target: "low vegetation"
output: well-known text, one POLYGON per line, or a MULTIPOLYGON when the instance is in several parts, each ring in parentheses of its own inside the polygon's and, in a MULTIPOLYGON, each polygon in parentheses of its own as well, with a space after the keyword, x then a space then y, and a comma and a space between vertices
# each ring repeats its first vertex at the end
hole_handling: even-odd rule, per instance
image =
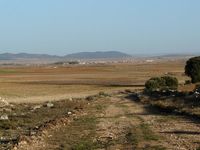
POLYGON ((151 92, 155 91, 170 90, 177 90, 178 86, 178 82, 177 78, 169 76, 164 76, 162 77, 154 77, 150 79, 147 81, 146 81, 145 85, 146 91, 151 92))
POLYGON ((200 118, 200 96, 198 96, 194 94, 182 93, 177 92, 175 93, 171 93, 170 95, 165 93, 159 93, 152 95, 148 95, 148 97, 144 100, 146 101, 141 100, 144 102, 149 104, 156 109, 157 109, 161 112, 166 112, 175 113, 179 114, 196 118, 200 118))
MULTIPOLYGON (((149 104, 153 107, 158 109, 161 112, 170 112, 187 115, 187 116, 200 118, 200 89, 198 84, 196 84, 196 89, 193 91, 187 92, 181 91, 177 91, 178 85, 178 81, 175 77, 165 76, 163 77, 157 78, 159 77, 149 79, 145 84, 145 88, 146 88, 144 92, 145 96, 149 96, 144 100, 143 98, 142 101, 149 104)), ((185 65, 186 73, 187 75, 191 76, 192 80, 192 82, 196 82, 199 81, 200 77, 199 71, 200 63, 199 64, 200 57, 196 57, 189 60, 188 59, 186 66, 185 65)), ((189 84, 189 81, 187 81, 187 84, 189 84)))
MULTIPOLYGON (((167 133, 162 133, 163 126, 159 127, 159 119, 166 121, 166 118, 158 116, 165 113, 179 114, 193 118, 200 118, 200 98, 198 89, 189 93, 178 91, 178 80, 175 72, 172 76, 161 76, 165 73, 155 74, 161 77, 154 77, 145 82, 145 92, 136 92, 132 89, 114 92, 110 94, 98 91, 106 91, 105 88, 112 88, 108 85, 118 82, 117 80, 121 80, 121 83, 128 83, 137 80, 137 78, 132 78, 125 80, 125 75, 119 76, 113 79, 112 78, 116 72, 111 69, 114 67, 101 68, 101 66, 97 68, 89 67, 92 77, 104 69, 107 73, 97 82, 103 84, 98 86, 97 92, 98 94, 81 98, 72 98, 65 100, 51 102, 37 103, 33 104, 27 103, 16 104, 12 103, 5 107, 0 111, 0 149, 10 149, 21 141, 34 137, 41 136, 45 141, 44 142, 47 149, 66 149, 79 150, 108 149, 114 147, 113 149, 120 149, 121 147, 129 149, 165 150, 169 146, 175 146, 171 143, 166 145, 167 141, 163 134, 167 136, 167 133), (43 137, 43 129, 48 129, 47 136, 43 137), (148 109, 152 111, 158 111, 158 115, 151 113, 148 109), (143 103, 144 105, 138 105, 138 102, 143 103), (68 125, 63 118, 69 121, 68 125), (114 73, 108 76, 109 72, 114 73), (53 129, 48 127, 53 125, 53 129), (161 129, 155 131, 158 127, 161 129), (102 89, 98 87, 104 86, 102 89), (102 82, 107 80, 107 82, 102 82)), ((46 92, 48 87, 55 84, 59 92, 63 89, 63 93, 70 92, 62 87, 70 85, 76 92, 80 93, 78 86, 74 87, 76 79, 84 79, 80 84, 97 84, 96 79, 92 79, 87 68, 79 68, 86 77, 77 76, 74 81, 63 83, 65 78, 60 82, 56 81, 61 77, 57 77, 55 83, 50 83, 46 81, 37 83, 33 82, 21 83, 17 85, 29 85, 36 84, 35 89, 43 85, 47 85, 43 88, 46 92)), ((78 74, 73 67, 69 68, 51 68, 49 71, 52 76, 56 69, 59 69, 63 75, 70 71, 74 74, 78 74)), ((147 77, 156 75, 154 74, 146 75, 142 80, 138 76, 138 81, 145 81, 147 77)), ((184 82, 187 79, 181 75, 182 71, 178 79, 184 82)), ((83 87, 84 90, 89 91, 95 88, 90 85, 90 88, 83 87)), ((121 66, 116 69, 122 72, 125 67, 121 66)), ((51 94, 58 93, 54 89, 51 94)), ((128 73, 134 74, 138 70, 128 73)), ((51 78, 44 79, 51 81, 51 78)), ((187 80, 187 84, 191 83, 187 80)), ((34 91, 33 94, 38 93, 34 91)), ((141 65, 137 68, 140 69, 141 65)), ((23 92, 24 90, 18 89, 23 92)), ((178 141, 179 135, 178 139, 173 139, 178 141)), ((46 72, 45 74, 50 74, 46 72)))
POLYGON ((58 102, 51 102, 40 104, 9 104, 8 106, 4 107, 0 113, 0 149, 10 149, 16 144, 26 137, 27 136, 34 136, 38 134, 40 130, 45 127, 49 124, 54 123, 59 119, 63 118, 68 117, 72 114, 79 111, 84 108, 83 107, 87 103, 79 99, 71 101, 67 100, 63 100, 58 102))

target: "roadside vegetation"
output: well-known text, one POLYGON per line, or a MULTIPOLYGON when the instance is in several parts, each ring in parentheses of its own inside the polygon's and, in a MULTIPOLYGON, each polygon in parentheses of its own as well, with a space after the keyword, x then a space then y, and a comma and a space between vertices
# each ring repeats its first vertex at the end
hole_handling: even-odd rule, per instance
MULTIPOLYGON (((183 114, 188 116, 200 118, 200 89, 199 85, 200 79, 200 57, 195 57, 188 60, 185 67, 185 74, 192 78, 191 79, 192 83, 195 83, 196 88, 194 90, 190 91, 179 91, 178 88, 178 82, 177 78, 169 76, 159 77, 154 77, 145 82, 145 86, 144 95, 149 97, 145 99, 143 97, 142 101, 150 103, 153 107, 157 108, 161 111, 165 111, 172 112, 179 114, 183 114)), ((191 84, 191 83, 188 79, 186 82, 187 84, 191 84)))
POLYGON ((9 104, 1 109, 0 116, 0 149, 10 149, 21 141, 26 139, 28 137, 37 136, 35 135, 41 134, 41 130, 51 124, 54 124, 61 119, 63 119, 67 118, 83 109, 85 102, 77 99, 72 101, 67 100, 63 100, 58 102, 48 102, 41 104, 9 104))
MULTIPOLYGON (((197 81, 198 77, 197 69, 194 74, 186 74, 191 77, 191 81, 183 75, 177 77, 175 73, 160 73, 146 81, 145 85, 145 89, 133 89, 122 86, 123 90, 118 90, 114 92, 102 92, 80 98, 71 98, 55 101, 32 103, 8 103, 6 100, 0 99, 0 149, 13 149, 26 150, 30 148, 37 150, 43 149, 56 150, 83 150, 106 149, 114 150, 118 149, 153 150, 178 149, 189 149, 193 150, 198 149, 200 141, 199 125, 200 119, 200 89, 198 86, 198 82, 194 84, 192 82, 197 81), (195 90, 187 91, 180 90, 180 84, 183 86, 196 86, 195 90), (187 85, 182 84, 187 79, 187 85)), ((54 83, 44 83, 48 86, 54 83)), ((188 62, 185 68, 188 69, 188 62)), ((111 83, 107 86, 113 86, 111 83)), ((142 68, 139 65, 138 69, 142 68)), ((34 83, 28 83, 31 85, 34 83)))
POLYGON ((150 79, 147 82, 146 80, 145 86, 145 90, 148 92, 160 91, 169 90, 177 90, 178 86, 178 82, 177 78, 169 76, 163 76, 161 77, 154 77, 150 79))

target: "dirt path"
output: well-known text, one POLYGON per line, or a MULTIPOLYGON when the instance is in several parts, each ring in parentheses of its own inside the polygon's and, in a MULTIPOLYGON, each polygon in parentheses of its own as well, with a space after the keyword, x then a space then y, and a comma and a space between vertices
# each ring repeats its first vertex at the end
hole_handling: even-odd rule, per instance
POLYGON ((74 150, 89 150, 95 149, 104 150, 102 149, 111 150, 128 150, 137 149, 162 150, 166 149, 179 150, 196 150, 200 143, 200 126, 199 124, 180 116, 176 116, 164 114, 158 114, 149 110, 144 106, 124 97, 127 95, 116 94, 112 97, 100 98, 97 100, 89 102, 87 107, 81 114, 77 114, 75 120, 74 118, 65 125, 62 123, 45 131, 41 137, 37 138, 36 142, 22 143, 22 146, 18 148, 24 150, 27 148, 37 150, 43 149, 74 150))

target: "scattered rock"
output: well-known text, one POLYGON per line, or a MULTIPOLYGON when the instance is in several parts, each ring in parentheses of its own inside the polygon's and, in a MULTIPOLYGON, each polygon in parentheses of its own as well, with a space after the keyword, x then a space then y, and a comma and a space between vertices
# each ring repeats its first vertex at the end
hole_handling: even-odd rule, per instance
POLYGON ((15 109, 15 105, 13 104, 8 105, 13 109, 15 109))
POLYGON ((33 112, 34 111, 41 108, 43 106, 41 105, 37 105, 32 108, 33 112))
POLYGON ((20 144, 26 145, 28 143, 25 141, 21 141, 20 144))
POLYGON ((26 116, 26 114, 25 113, 21 113, 21 116, 26 116))
POLYGON ((48 102, 46 106, 49 108, 53 108, 54 106, 54 104, 50 102, 48 102))
POLYGON ((1 97, 0 98, 0 107, 4 107, 9 105, 9 104, 6 100, 1 97))
POLYGON ((18 144, 20 137, 19 135, 12 135, 14 136, 10 136, 6 137, 8 136, 2 137, 0 137, 0 143, 3 144, 10 144, 8 143, 12 144, 10 143, 14 144, 18 144))
POLYGON ((31 131, 30 134, 32 136, 36 135, 38 133, 35 131, 31 131))
POLYGON ((68 112, 68 115, 72 115, 72 112, 68 112))
POLYGON ((9 115, 5 114, 1 116, 0 119, 1 120, 9 120, 8 116, 9 115))
POLYGON ((17 113, 13 113, 12 116, 17 116, 17 113))
POLYGON ((4 113, 8 112, 12 112, 12 109, 10 108, 3 107, 5 108, 1 108, 0 111, 0 112, 4 112, 4 113))
POLYGON ((193 92, 193 96, 194 98, 199 99, 200 97, 200 88, 199 88, 195 89, 195 91, 193 92))

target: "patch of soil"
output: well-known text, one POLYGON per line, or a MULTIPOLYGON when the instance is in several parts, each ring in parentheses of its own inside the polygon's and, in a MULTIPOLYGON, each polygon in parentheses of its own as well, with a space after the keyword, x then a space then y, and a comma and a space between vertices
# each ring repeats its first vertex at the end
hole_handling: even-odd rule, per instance
POLYGON ((18 148, 23 150, 28 149, 40 150, 45 149, 58 149, 62 150, 66 149, 79 150, 90 150, 97 149, 102 150, 106 149, 113 150, 134 150, 132 149, 141 150, 163 150, 167 149, 178 150, 176 149, 185 150, 196 150, 199 146, 200 140, 200 127, 198 123, 187 119, 182 116, 179 116, 171 114, 155 113, 146 108, 147 106, 126 98, 127 94, 116 93, 110 96, 101 97, 88 101, 87 105, 82 110, 69 120, 53 124, 43 130, 41 136, 35 136, 31 142, 23 141, 18 148))

